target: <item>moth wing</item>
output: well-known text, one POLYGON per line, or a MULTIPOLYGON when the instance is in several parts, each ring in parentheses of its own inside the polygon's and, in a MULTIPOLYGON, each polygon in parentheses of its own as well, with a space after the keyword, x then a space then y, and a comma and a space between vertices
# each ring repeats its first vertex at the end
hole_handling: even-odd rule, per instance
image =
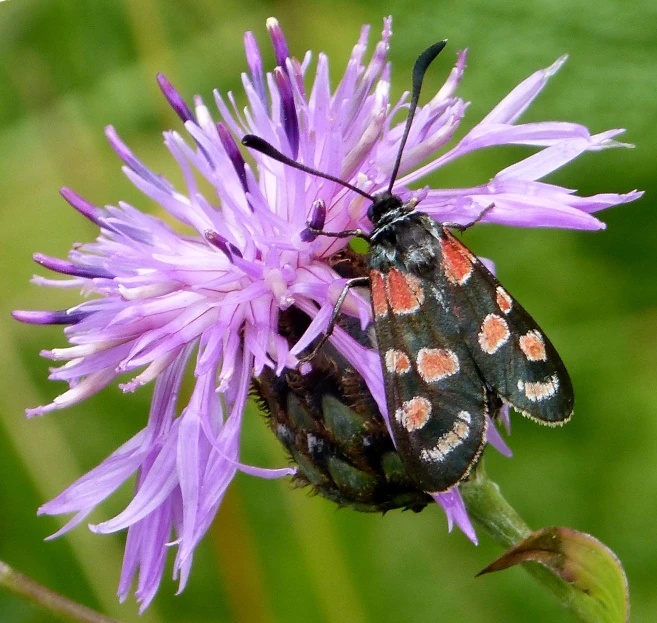
POLYGON ((458 327, 423 290, 424 283, 401 266, 386 266, 372 272, 371 277, 375 326, 384 375, 389 419, 399 454, 408 473, 423 490, 434 493, 448 490, 465 477, 481 453, 485 444, 490 397, 467 347, 461 340, 458 327))
POLYGON ((436 296, 445 296, 447 305, 460 329, 462 338, 487 384, 496 391, 501 398, 526 416, 546 424, 560 424, 568 420, 572 414, 574 398, 571 380, 565 367, 555 348, 534 320, 516 300, 511 297, 494 276, 449 230, 443 228, 440 240, 442 249, 441 280, 436 296))

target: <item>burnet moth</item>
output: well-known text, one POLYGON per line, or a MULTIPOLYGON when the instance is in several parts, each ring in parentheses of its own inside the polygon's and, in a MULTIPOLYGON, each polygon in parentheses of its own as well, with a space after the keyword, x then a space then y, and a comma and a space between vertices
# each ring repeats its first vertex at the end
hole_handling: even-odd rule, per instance
MULTIPOLYGON (((447 43, 442 41, 426 49, 414 64, 412 96, 405 128, 387 190, 371 195, 342 180, 291 160, 258 136, 246 135, 241 143, 283 163, 340 184, 372 201, 366 213, 373 226, 369 235, 360 229, 337 232, 323 231, 325 209, 317 205, 305 231, 307 240, 317 235, 336 237, 358 236, 370 242, 369 275, 348 280, 336 304, 325 334, 305 361, 312 358, 330 335, 350 288, 369 285, 376 336, 385 382, 388 413, 394 440, 407 473, 422 490, 432 493, 446 492, 467 476, 485 446, 488 420, 497 414, 503 401, 528 417, 546 425, 561 425, 571 417, 574 399, 570 378, 556 350, 531 316, 518 304, 479 260, 449 230, 463 230, 472 225, 440 223, 416 209, 416 198, 405 203, 392 192, 427 68, 447 43)), ((494 208, 491 204, 475 222, 494 208)))

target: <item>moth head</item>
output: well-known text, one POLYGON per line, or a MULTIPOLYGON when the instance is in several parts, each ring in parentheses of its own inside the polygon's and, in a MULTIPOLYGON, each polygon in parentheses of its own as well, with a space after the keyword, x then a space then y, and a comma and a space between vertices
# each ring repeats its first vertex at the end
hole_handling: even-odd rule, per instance
POLYGON ((388 191, 385 191, 374 195, 372 204, 368 207, 367 215, 372 224, 376 226, 387 219, 385 217, 398 213, 402 209, 404 205, 401 199, 397 196, 388 191))
POLYGON ((400 197, 387 191, 376 194, 373 198, 373 202, 368 209, 367 216, 376 228, 381 227, 403 215, 413 212, 418 202, 418 198, 413 198, 405 204, 400 197))

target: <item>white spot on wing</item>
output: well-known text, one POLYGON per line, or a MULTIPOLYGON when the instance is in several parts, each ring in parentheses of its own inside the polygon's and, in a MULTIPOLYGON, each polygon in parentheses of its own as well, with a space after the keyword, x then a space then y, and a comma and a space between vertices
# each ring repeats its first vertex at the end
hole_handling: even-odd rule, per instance
MULTIPOLYGON (((524 393, 529 400, 533 402, 539 402, 547 399, 555 395, 559 387, 559 377, 555 374, 544 382, 530 382, 524 383, 524 393)), ((519 389, 523 389, 520 385, 521 382, 519 380, 519 389)))
POLYGON ((469 412, 465 411, 461 411, 460 413, 459 411, 458 417, 464 421, 469 424, 471 423, 471 416, 469 412))
POLYGON ((471 416, 469 412, 465 411, 461 411, 458 415, 458 419, 454 422, 452 429, 440 437, 437 444, 433 448, 427 449, 423 449, 420 456, 421 460, 431 462, 441 462, 456 448, 462 444, 468 436, 470 431, 471 416))

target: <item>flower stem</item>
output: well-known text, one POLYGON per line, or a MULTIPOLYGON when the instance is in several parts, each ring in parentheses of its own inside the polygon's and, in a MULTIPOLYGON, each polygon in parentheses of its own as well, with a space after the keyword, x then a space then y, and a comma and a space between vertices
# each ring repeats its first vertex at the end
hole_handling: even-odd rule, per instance
MULTIPOLYGON (((495 541, 507 549, 530 535, 532 531, 502 495, 498 485, 488 478, 481 460, 474 475, 460 487, 469 515, 479 529, 484 531, 495 541)), ((571 612, 576 619, 585 623, 596 623, 600 621, 600 610, 585 594, 556 575, 545 566, 532 562, 527 562, 521 564, 529 574, 549 591, 565 609, 571 612)))
POLYGON ((119 623, 119 622, 87 608, 62 596, 47 588, 28 577, 14 570, 0 560, 0 585, 12 593, 64 620, 82 623, 119 623))

